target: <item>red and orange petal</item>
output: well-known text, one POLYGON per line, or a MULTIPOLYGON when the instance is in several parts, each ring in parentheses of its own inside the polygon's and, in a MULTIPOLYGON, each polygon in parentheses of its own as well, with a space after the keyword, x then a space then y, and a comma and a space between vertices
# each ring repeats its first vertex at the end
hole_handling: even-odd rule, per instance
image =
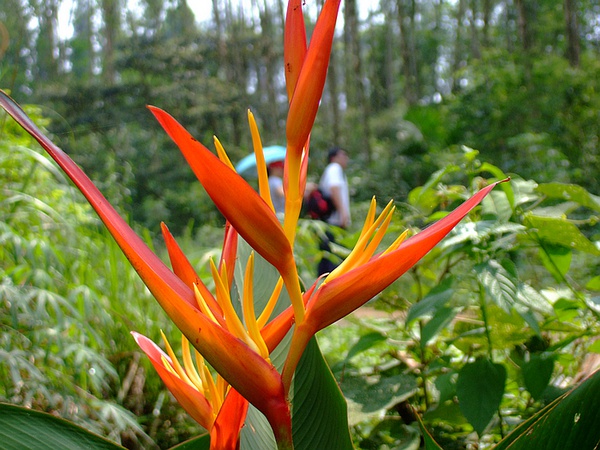
POLYGON ((217 207, 225 217, 248 243, 262 256, 275 267, 281 270, 289 266, 289 262, 293 255, 291 247, 275 214, 260 196, 246 181, 188 133, 172 116, 156 107, 148 107, 169 135, 178 146, 195 174, 217 207))
POLYGON ((206 397, 195 388, 187 383, 174 373, 174 369, 170 370, 164 366, 163 360, 171 362, 170 357, 150 339, 136 332, 131 332, 138 345, 146 353, 155 369, 169 390, 188 413, 193 418, 203 427, 209 430, 212 428, 216 415, 206 397))
POLYGON ((210 448, 216 450, 234 450, 238 448, 240 432, 246 418, 248 406, 248 401, 232 388, 230 388, 223 404, 218 414, 210 431, 210 448))
MULTIPOLYGON (((301 152, 310 134, 321 98, 325 82, 337 17, 341 0, 326 0, 316 23, 293 93, 288 114, 286 126, 286 132, 288 147, 288 151, 301 152)), ((296 159, 300 159, 299 154, 296 159)))
POLYGON ((306 54, 307 49, 306 32, 303 11, 302 7, 305 0, 289 0, 286 15, 286 20, 284 30, 284 67, 288 97, 289 101, 291 101, 300 73, 306 54))

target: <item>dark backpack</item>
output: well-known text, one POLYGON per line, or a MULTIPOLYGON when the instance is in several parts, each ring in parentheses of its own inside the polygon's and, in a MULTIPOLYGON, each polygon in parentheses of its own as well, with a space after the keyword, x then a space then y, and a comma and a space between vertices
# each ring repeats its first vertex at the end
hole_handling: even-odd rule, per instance
POLYGON ((320 189, 315 189, 309 194, 306 205, 306 214, 312 219, 321 220, 326 221, 331 215, 335 211, 335 207, 330 197, 326 197, 320 189))

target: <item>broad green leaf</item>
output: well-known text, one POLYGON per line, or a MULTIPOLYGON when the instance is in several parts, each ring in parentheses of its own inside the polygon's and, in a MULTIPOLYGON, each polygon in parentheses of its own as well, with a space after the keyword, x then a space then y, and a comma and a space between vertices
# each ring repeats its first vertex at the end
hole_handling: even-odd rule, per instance
POLYGON ((425 446, 425 450, 443 450, 442 447, 437 444, 423 423, 421 418, 417 413, 417 418, 425 446))
POLYGON ((381 342, 385 341, 387 338, 381 333, 374 331, 360 336, 359 340, 350 348, 346 357, 345 360, 347 362, 355 356, 362 352, 367 350, 371 348, 381 342))
POLYGON ((524 224, 533 232, 537 235, 537 239, 545 244, 553 244, 588 253, 594 255, 600 255, 600 250, 588 239, 581 232, 576 225, 564 218, 554 218, 538 216, 531 214, 527 214, 524 220, 524 224))
POLYGON ((553 306, 556 315, 559 320, 565 322, 569 322, 578 317, 581 311, 586 306, 582 302, 575 300, 571 300, 562 298, 556 301, 553 306))
POLYGON ((387 415, 372 428, 367 437, 361 440, 361 448, 380 449, 416 450, 420 449, 421 433, 415 426, 410 425, 406 425, 402 417, 387 415))
POLYGON ((440 204, 441 198, 435 190, 435 189, 442 179, 447 173, 451 173, 459 171, 460 167, 456 165, 447 165, 447 166, 433 173, 427 182, 422 186, 416 188, 411 191, 408 196, 408 202, 412 205, 419 208, 427 215, 428 215, 440 204))
POLYGON ((443 403, 448 400, 451 400, 456 394, 456 372, 448 372, 437 376, 434 382, 435 387, 438 391, 439 398, 438 401, 439 403, 443 403))
POLYGON ((337 383, 325 361, 314 337, 307 347, 301 359, 295 374, 291 395, 293 406, 292 416, 293 436, 295 450, 312 450, 317 449, 340 450, 354 449, 349 432, 347 408, 346 401, 337 383))
POLYGON ((514 431, 493 448, 497 450, 529 450, 534 449, 555 450, 574 449, 581 450, 596 449, 600 443, 600 392, 600 371, 595 373, 578 386, 556 400, 532 417, 518 426, 514 431))
POLYGON ((412 322, 424 316, 431 316, 441 307, 445 305, 451 298, 455 291, 453 288, 453 277, 448 277, 435 287, 421 300, 411 306, 408 313, 405 322, 407 328, 412 324, 412 322))
POLYGON ((249 405, 246 421, 244 426, 241 431, 240 442, 240 446, 241 450, 252 450, 256 449, 275 450, 277 446, 272 429, 265 416, 253 406, 249 405))
POLYGON ((9 404, 0 403, 0 447, 5 450, 45 450, 49 449, 74 450, 86 449, 93 450, 110 450, 123 449, 124 447, 90 432, 79 426, 60 418, 41 412, 9 404))
POLYGON ((491 260, 486 263, 480 264, 475 267, 479 280, 485 288, 486 292, 491 300, 503 309, 507 313, 511 312, 514 302, 517 297, 517 282, 507 268, 495 260, 491 260))
POLYGON ((537 191, 551 198, 556 198, 575 202, 582 206, 586 207, 595 211, 600 212, 600 197, 597 196, 590 193, 583 187, 579 185, 558 183, 552 182, 554 183, 545 183, 538 186, 537 191))
POLYGON ((482 358, 467 364, 459 371, 456 391, 461 411, 475 430, 480 436, 498 411, 504 392, 507 373, 504 365, 492 363, 489 359, 482 358))
POLYGON ((455 245, 467 243, 473 243, 477 244, 485 239, 493 239, 504 235, 519 234, 527 229, 522 225, 514 223, 500 223, 495 219, 490 221, 467 222, 458 224, 452 232, 438 247, 445 248, 455 245))
POLYGON ((510 185, 513 189, 515 196, 515 204, 520 205, 538 200, 539 196, 536 191, 538 184, 531 180, 515 179, 511 179, 510 185))
POLYGON ((418 389, 416 381, 413 376, 403 374, 388 376, 381 374, 374 375, 354 374, 346 374, 340 382, 340 386, 349 402, 350 416, 350 423, 357 423, 365 420, 371 417, 380 417, 388 409, 414 395, 418 389))
POLYGON ((597 291, 600 291, 600 275, 598 275, 590 279, 586 285, 586 289, 597 291))
POLYGON ((169 450, 210 450, 210 436, 207 434, 203 434, 203 435, 190 439, 175 446, 169 450))
POLYGON ((525 306, 532 310, 548 315, 548 314, 552 314, 553 310, 552 306, 546 297, 545 297, 530 285, 526 283, 519 283, 517 295, 517 300, 520 304, 525 306))
MULTIPOLYGON (((487 162, 483 162, 479 168, 479 171, 482 172, 486 171, 491 173, 496 179, 501 180, 508 178, 508 176, 498 167, 491 164, 487 162)), ((511 213, 515 205, 515 197, 514 192, 512 186, 512 182, 508 183, 502 183, 500 186, 511 209, 511 213)))
POLYGON ((437 310, 431 320, 428 321, 423 327, 421 333, 421 346, 424 347, 442 330, 449 324, 456 315, 459 310, 457 308, 443 307, 437 310))
POLYGON ((562 282, 571 265, 572 255, 570 248, 549 244, 544 244, 539 250, 539 255, 542 262, 546 268, 558 282, 562 282))
POLYGON ((524 363, 521 367, 524 382, 527 389, 535 400, 539 400, 549 383, 554 369, 554 354, 547 352, 530 355, 530 360, 524 363))
MULTIPOLYGON (((508 222, 512 215, 513 211, 511 204, 505 192, 500 190, 491 192, 482 202, 482 215, 493 215, 501 222, 508 222)), ((505 182, 500 186, 506 186, 505 182)))

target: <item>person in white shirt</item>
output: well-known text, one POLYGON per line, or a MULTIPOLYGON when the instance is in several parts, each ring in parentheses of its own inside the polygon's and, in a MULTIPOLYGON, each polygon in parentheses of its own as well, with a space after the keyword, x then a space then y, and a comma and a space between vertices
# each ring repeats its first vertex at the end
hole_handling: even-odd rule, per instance
MULTIPOLYGON (((319 183, 319 188, 325 197, 330 198, 334 206, 334 211, 327 219, 327 223, 342 228, 346 228, 351 224, 349 189, 347 179, 344 171, 348 165, 349 157, 346 151, 339 147, 335 147, 329 150, 328 157, 328 164, 323 173, 319 183)), ((325 254, 318 263, 317 271, 319 276, 323 274, 331 272, 339 263, 334 262, 331 253, 331 243, 334 241, 332 232, 327 231, 320 241, 319 247, 325 254)))
POLYGON ((279 215, 284 214, 285 205, 285 201, 283 183, 284 164, 283 161, 277 161, 267 165, 269 188, 271 197, 275 211, 279 215))
POLYGON ((351 219, 350 212, 350 204, 349 191, 347 179, 344 171, 348 165, 349 159, 347 152, 340 147, 333 147, 328 154, 328 164, 324 171, 319 183, 319 187, 324 195, 332 200, 335 210, 327 220, 328 223, 342 228, 347 228, 350 224, 351 219))

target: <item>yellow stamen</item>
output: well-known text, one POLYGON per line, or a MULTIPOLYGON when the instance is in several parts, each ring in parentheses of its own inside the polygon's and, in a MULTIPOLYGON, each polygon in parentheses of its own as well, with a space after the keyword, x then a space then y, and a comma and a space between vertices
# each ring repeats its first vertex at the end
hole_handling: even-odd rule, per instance
POLYGON ((373 255, 377 249, 386 233, 387 229, 392 218, 392 215, 395 210, 395 207, 390 210, 390 211, 381 225, 377 230, 375 234, 359 258, 355 263, 352 268, 357 267, 367 262, 373 255))
POLYGON ((199 374, 205 388, 205 396, 212 406, 214 411, 219 411, 221 406, 223 402, 223 398, 219 396, 216 387, 213 377, 209 369, 204 362, 204 358, 196 350, 195 352, 196 364, 198 368, 199 374))
POLYGON ((194 284, 194 291, 196 300, 199 306, 200 311, 207 316, 211 320, 216 323, 218 323, 218 322, 212 311, 208 306, 204 298, 198 288, 196 284, 194 284))
POLYGON ((172 349, 163 331, 161 329, 161 335, 163 339, 167 353, 171 359, 172 363, 171 365, 174 370, 182 380, 184 380, 188 384, 194 386, 192 382, 179 362, 172 349))
POLYGON ((364 236, 369 228, 373 223, 375 218, 376 210, 376 201, 375 197, 372 197, 367 215, 366 215, 364 224, 359 237, 359 241, 364 236))
POLYGON ((216 388, 217 392, 220 397, 220 398, 224 399, 227 393, 229 386, 229 385, 221 376, 217 376, 216 388))
POLYGON ((219 139, 215 136, 213 136, 214 143, 216 148, 219 159, 233 170, 235 170, 235 169, 224 148, 219 139))
POLYGON ((259 349, 261 355, 265 360, 270 361, 268 349, 263 339, 255 316, 253 292, 254 259, 254 252, 251 252, 246 267, 244 282, 243 303, 243 314, 248 333, 259 349))
POLYGON ((232 303, 229 291, 226 287, 227 285, 227 276, 226 265, 223 260, 221 268, 221 274, 219 274, 217 269, 212 259, 211 258, 210 263, 213 278, 215 282, 216 296, 217 300, 223 311, 228 330, 237 337, 246 343, 251 348, 258 353, 261 353, 255 342, 251 339, 234 309, 232 303))
POLYGON ((364 262, 372 256, 384 235, 388 227, 395 208, 392 201, 390 201, 374 222, 372 218, 373 201, 372 203, 362 231, 358 241, 348 257, 335 269, 325 278, 325 283, 348 271, 357 266, 360 262, 364 262), (370 241, 374 245, 369 245, 370 241))
POLYGON ((267 168, 264 156, 262 143, 257 125, 253 113, 248 109, 248 118, 256 161, 256 166, 258 177, 259 194, 271 209, 274 213, 274 207, 273 205, 269 187, 268 180, 267 168))
POLYGON ((408 230, 406 230, 385 250, 382 254, 382 256, 398 249, 408 235, 408 230))
POLYGON ((172 374, 181 379, 181 378, 178 373, 174 370, 171 364, 168 360, 164 355, 161 355, 161 361, 166 370, 168 371, 172 374))
POLYGON ((265 307, 257 320, 258 327, 262 329, 267 323, 270 318, 279 298, 283 285, 283 279, 280 277, 265 307))
POLYGON ((192 361, 189 342, 187 338, 182 334, 182 355, 184 366, 186 373, 192 382, 199 392, 205 394, 204 384, 199 376, 197 371, 192 361))

